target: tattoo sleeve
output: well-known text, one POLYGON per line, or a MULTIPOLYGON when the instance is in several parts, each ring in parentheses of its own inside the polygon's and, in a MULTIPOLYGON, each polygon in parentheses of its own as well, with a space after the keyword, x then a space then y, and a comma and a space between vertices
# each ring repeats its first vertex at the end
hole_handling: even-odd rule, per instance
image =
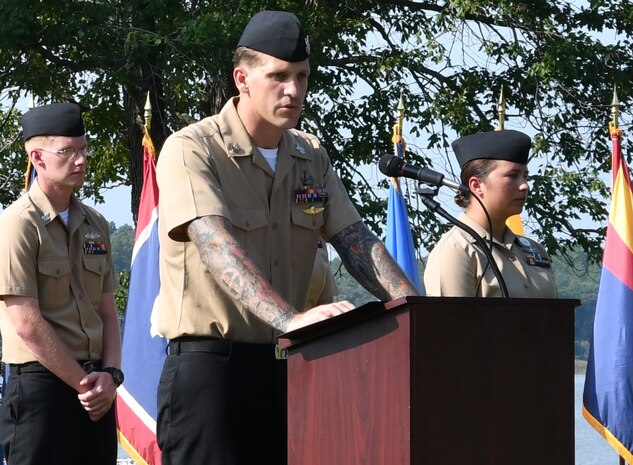
POLYGON ((218 216, 206 216, 195 220, 190 223, 187 230, 188 235, 197 248, 204 264, 211 274, 216 277, 219 286, 237 303, 242 305, 256 316, 278 330, 285 331, 290 321, 297 312, 275 292, 234 237, 232 224, 225 218, 218 216))
POLYGON ((384 245, 368 228, 364 223, 358 222, 341 231, 331 238, 330 242, 336 250, 349 273, 364 287, 376 297, 383 301, 391 300, 403 296, 420 294, 391 256, 384 245))

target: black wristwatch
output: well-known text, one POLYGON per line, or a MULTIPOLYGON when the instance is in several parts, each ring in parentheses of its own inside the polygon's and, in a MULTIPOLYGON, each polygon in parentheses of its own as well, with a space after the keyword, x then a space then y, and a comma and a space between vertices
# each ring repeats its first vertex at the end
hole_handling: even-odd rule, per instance
POLYGON ((113 367, 104 367, 102 371, 105 372, 109 373, 112 377, 116 385, 119 386, 124 382, 124 375, 123 371, 117 368, 113 367))

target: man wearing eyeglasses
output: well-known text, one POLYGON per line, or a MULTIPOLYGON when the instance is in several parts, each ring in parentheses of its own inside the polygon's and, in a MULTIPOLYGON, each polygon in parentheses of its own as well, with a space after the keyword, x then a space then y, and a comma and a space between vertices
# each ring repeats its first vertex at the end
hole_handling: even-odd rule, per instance
POLYGON ((89 155, 80 107, 71 103, 56 103, 35 108, 25 113, 22 123, 29 163, 37 175, 27 193, 0 214, 0 328, 2 335, 3 360, 9 367, 9 379, 0 411, 0 439, 9 464, 115 464, 117 455, 116 432, 113 404, 116 390, 123 380, 120 364, 120 335, 113 294, 115 283, 107 222, 97 211, 81 203, 72 192, 84 182, 89 155))

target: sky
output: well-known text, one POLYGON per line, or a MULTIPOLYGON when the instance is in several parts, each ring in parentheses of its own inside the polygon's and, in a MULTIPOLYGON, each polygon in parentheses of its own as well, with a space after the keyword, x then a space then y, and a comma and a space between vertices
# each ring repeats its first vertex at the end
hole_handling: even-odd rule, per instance
POLYGON ((126 224, 134 227, 131 210, 131 187, 127 186, 121 186, 103 192, 104 203, 96 204, 93 199, 84 199, 84 203, 93 207, 103 214, 107 221, 113 221, 118 228, 126 224))

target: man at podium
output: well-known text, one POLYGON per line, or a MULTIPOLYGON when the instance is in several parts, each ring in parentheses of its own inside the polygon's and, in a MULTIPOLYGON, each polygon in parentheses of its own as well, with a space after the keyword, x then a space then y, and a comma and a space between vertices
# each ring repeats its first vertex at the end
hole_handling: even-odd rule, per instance
POLYGON ((296 130, 308 84, 310 43, 295 14, 264 10, 253 17, 243 33, 234 56, 233 78, 240 95, 230 99, 220 113, 178 131, 166 140, 158 161, 160 263, 159 330, 171 341, 158 390, 157 436, 164 464, 278 465, 286 462, 286 363, 275 359, 275 344, 279 334, 350 311, 354 305, 345 301, 321 305, 303 312, 320 236, 331 243, 352 275, 381 301, 416 294, 416 290, 376 236, 363 223, 316 136, 296 130))

